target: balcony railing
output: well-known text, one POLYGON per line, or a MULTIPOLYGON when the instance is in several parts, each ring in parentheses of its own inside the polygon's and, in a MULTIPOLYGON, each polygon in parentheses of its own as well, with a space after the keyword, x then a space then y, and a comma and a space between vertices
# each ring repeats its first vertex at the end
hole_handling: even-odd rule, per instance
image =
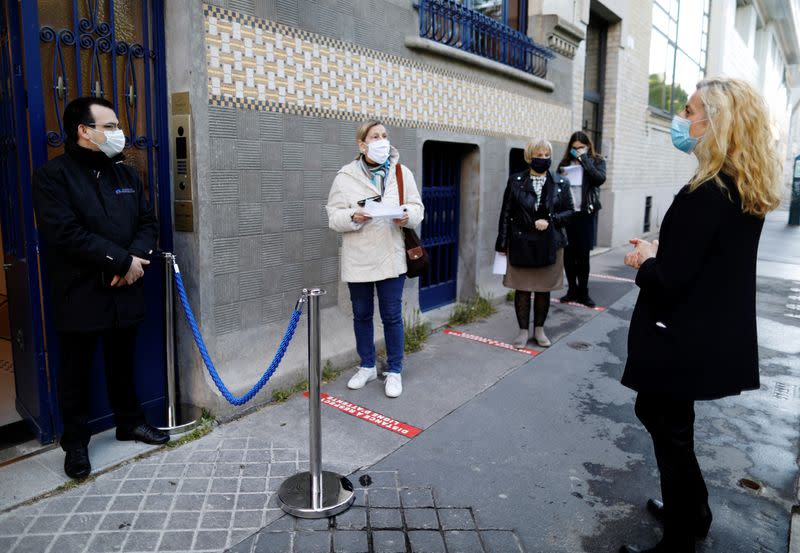
POLYGON ((547 60, 556 57, 549 49, 537 44, 526 35, 499 22, 481 13, 466 7, 453 0, 419 0, 420 36, 455 48, 511 66, 536 76, 544 78, 547 72, 547 60))

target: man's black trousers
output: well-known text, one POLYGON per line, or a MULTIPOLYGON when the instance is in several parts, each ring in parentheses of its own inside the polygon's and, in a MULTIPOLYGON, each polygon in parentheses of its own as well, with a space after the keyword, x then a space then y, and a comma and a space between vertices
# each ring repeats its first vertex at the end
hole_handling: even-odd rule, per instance
POLYGON ((697 520, 708 508, 708 492, 694 450, 694 401, 677 399, 658 394, 640 392, 636 398, 635 413, 652 437, 655 455, 660 475, 662 499, 664 504, 664 537, 679 540, 693 535, 693 530, 697 520))
POLYGON ((59 333, 61 363, 58 375, 58 394, 63 426, 63 432, 60 443, 65 451, 71 448, 89 445, 90 433, 88 426, 90 378, 90 372, 98 343, 102 341, 104 348, 105 373, 109 402, 115 417, 117 428, 127 432, 144 422, 144 415, 135 391, 134 370, 134 358, 136 327, 110 329, 100 332, 83 333, 63 332, 59 333))

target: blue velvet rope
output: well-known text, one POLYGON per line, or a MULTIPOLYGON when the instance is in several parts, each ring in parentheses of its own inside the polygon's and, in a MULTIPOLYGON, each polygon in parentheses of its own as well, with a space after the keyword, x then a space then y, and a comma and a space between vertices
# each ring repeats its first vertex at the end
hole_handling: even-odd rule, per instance
POLYGON ((207 350, 197 324, 196 320, 189 303, 180 271, 176 262, 174 268, 174 273, 177 290, 187 321, 191 329, 196 344, 208 371, 222 395, 232 404, 237 406, 245 404, 254 397, 269 380, 279 365, 294 334, 302 312, 299 303, 292 314, 285 333, 271 363, 257 383, 245 394, 239 397, 235 396, 230 392, 222 381, 207 350))

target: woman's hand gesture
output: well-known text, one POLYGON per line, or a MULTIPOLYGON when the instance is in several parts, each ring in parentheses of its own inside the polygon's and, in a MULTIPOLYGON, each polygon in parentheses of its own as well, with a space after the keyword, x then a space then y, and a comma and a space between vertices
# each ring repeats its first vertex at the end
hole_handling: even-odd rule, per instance
POLYGON ((549 222, 545 219, 539 219, 534 222, 534 226, 536 230, 543 231, 547 229, 549 225, 549 222))

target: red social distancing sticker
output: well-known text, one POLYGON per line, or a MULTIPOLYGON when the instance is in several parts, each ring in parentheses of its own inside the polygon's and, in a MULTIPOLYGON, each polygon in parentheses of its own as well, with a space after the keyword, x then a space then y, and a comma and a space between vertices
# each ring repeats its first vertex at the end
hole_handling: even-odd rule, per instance
POLYGON ((518 348, 510 344, 493 339, 483 337, 451 329, 444 329, 444 334, 455 336, 497 347, 534 356, 538 355, 541 351, 525 348, 518 348))
MULTIPOLYGON (((327 405, 360 419, 385 429, 409 438, 413 438, 422 432, 422 429, 410 425, 396 420, 369 409, 357 405, 325 393, 320 393, 320 400, 323 405, 327 405)), ((304 394, 307 398, 309 394, 307 390, 304 394)))

